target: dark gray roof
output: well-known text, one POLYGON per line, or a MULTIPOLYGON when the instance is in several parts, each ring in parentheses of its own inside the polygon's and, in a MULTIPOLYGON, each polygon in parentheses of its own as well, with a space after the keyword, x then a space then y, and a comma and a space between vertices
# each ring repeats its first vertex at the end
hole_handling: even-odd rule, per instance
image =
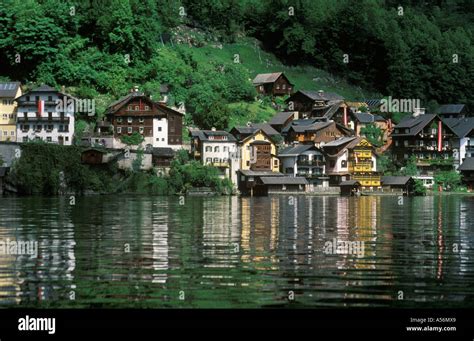
POLYGON ((316 122, 312 124, 308 125, 295 125, 290 127, 290 129, 294 130, 296 132, 300 133, 310 131, 317 131, 330 126, 334 124, 333 120, 328 122, 316 122))
POLYGON ((342 137, 332 141, 328 142, 323 145, 323 148, 328 147, 337 147, 343 145, 352 141, 357 138, 355 137, 342 137))
POLYGON ((163 157, 174 157, 174 151, 172 148, 162 147, 157 147, 159 148, 154 148, 152 149, 152 153, 154 156, 163 157))
POLYGON ((344 181, 340 182, 339 186, 360 186, 360 183, 356 180, 346 180, 348 181, 344 181))
POLYGON ((281 156, 297 156, 306 151, 312 149, 317 149, 311 144, 298 144, 296 145, 287 147, 281 150, 278 154, 279 158, 281 156))
POLYGON ((308 184, 308 181, 303 177, 293 177, 283 176, 281 177, 262 177, 260 178, 264 185, 269 185, 304 185, 308 184))
POLYGON ((339 101, 337 102, 328 108, 326 112, 324 113, 324 117, 329 119, 333 117, 333 116, 337 111, 339 108, 342 101, 339 101))
POLYGON ((48 85, 44 84, 42 84, 42 85, 32 90, 31 92, 59 92, 56 89, 48 85))
POLYGON ((469 158, 465 158, 463 162, 459 167, 458 170, 463 171, 474 171, 474 157, 467 157, 469 158))
POLYGON ((468 136, 474 129, 474 117, 469 117, 467 118, 447 118, 443 119, 443 122, 450 127, 457 136, 461 138, 464 137, 468 136))
POLYGON ((441 105, 436 112, 439 114, 458 114, 462 112, 465 107, 465 105, 463 104, 444 104, 446 105, 441 105))
POLYGON ((190 134, 192 137, 196 137, 200 139, 198 140, 209 142, 217 142, 215 143, 224 142, 236 142, 236 138, 231 134, 225 131, 221 130, 202 130, 192 129, 194 130, 190 130, 190 134), (227 139, 223 140, 219 139, 215 140, 213 139, 209 139, 210 136, 227 136, 227 139))
POLYGON ((0 82, 0 97, 3 98, 15 98, 16 95, 19 87, 21 86, 20 82, 0 82))
POLYGON ((382 176, 381 179, 382 184, 385 185, 406 185, 412 177, 408 176, 382 176))
POLYGON ((299 92, 313 100, 335 101, 341 101, 345 99, 341 96, 337 94, 329 92, 325 92, 304 90, 300 90, 299 92))
POLYGON ((310 125, 318 121, 317 119, 313 118, 311 119, 302 119, 294 120, 290 122, 282 129, 282 133, 287 133, 291 127, 299 125, 310 125))
POLYGON ((378 115, 374 115, 369 113, 354 113, 353 116, 361 123, 372 123, 378 121, 385 121, 385 120, 382 116, 378 115))
POLYGON ((161 84, 160 86, 160 90, 159 90, 161 94, 165 94, 169 92, 169 85, 167 84, 161 84))
POLYGON ((381 104, 381 99, 367 99, 363 101, 370 107, 377 107, 381 105, 382 103, 381 104))
POLYGON ((252 82, 255 86, 256 85, 268 83, 273 83, 284 73, 280 72, 276 72, 278 73, 272 73, 258 74, 254 79, 252 82))
POLYGON ((294 115, 294 112, 278 112, 269 122, 270 125, 281 125, 283 124, 294 115))
POLYGON ((283 174, 279 172, 266 171, 262 171, 244 170, 240 170, 240 173, 246 176, 263 176, 267 177, 272 176, 283 176, 283 174))
POLYGON ((237 127, 233 128, 239 133, 243 135, 250 135, 254 133, 259 130, 261 130, 266 134, 271 137, 272 136, 279 135, 279 132, 274 129, 269 123, 253 123, 249 126, 237 127))
POLYGON ((398 124, 394 127, 395 131, 398 129, 409 129, 408 133, 403 132, 397 133, 392 133, 392 136, 414 136, 416 135, 436 118, 436 114, 422 114, 416 117, 410 116, 405 118, 398 124))

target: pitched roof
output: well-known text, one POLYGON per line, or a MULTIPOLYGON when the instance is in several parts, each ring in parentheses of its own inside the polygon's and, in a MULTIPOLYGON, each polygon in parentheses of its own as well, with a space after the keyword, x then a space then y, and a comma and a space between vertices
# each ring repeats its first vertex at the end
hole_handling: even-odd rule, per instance
POLYGON ((370 113, 354 113, 353 116, 361 123, 372 123, 378 121, 385 121, 385 120, 382 116, 378 115, 374 115, 370 113))
POLYGON ((3 98, 15 98, 16 95, 19 87, 20 87, 21 83, 19 82, 0 82, 0 97, 3 98))
POLYGON ((450 127, 453 132, 460 138, 468 136, 474 129, 474 117, 469 117, 465 118, 448 118, 442 119, 443 122, 450 127))
POLYGON ((323 148, 328 147, 337 147, 358 139, 357 137, 342 137, 332 141, 328 142, 323 145, 323 148))
POLYGON ((208 130, 190 129, 189 131, 191 136, 193 137, 197 137, 199 140, 207 142, 217 142, 215 143, 224 142, 236 142, 236 138, 231 134, 225 131, 221 130, 208 130), (210 136, 225 136, 228 138, 224 140, 220 139, 210 139, 210 136))
POLYGON ((287 147, 281 150, 278 154, 279 158, 281 156, 297 156, 308 150, 313 149, 315 149, 314 145, 306 144, 298 144, 296 145, 287 147))
POLYGON ((328 127, 334 124, 336 124, 332 121, 328 121, 326 122, 317 122, 307 125, 295 125, 290 127, 290 129, 296 131, 294 132, 301 133, 310 131, 314 132, 328 127))
POLYGON ((381 105, 382 103, 381 104, 381 99, 367 99, 363 101, 370 107, 377 107, 381 105))
POLYGON ((257 124, 253 124, 250 126, 256 129, 254 130, 258 130, 260 129, 264 131, 265 133, 266 134, 270 136, 279 135, 279 132, 274 129, 269 123, 255 123, 257 124))
POLYGON ((303 177, 295 177, 284 176, 280 177, 262 177, 260 178, 264 185, 278 185, 280 184, 283 185, 304 185, 308 184, 308 181, 303 177))
POLYGON ((411 178, 412 180, 412 177, 410 176, 382 176, 381 179, 382 184, 385 185, 406 185, 411 178))
POLYGON ((174 157, 175 154, 173 149, 172 148, 162 147, 157 147, 152 149, 152 153, 154 156, 163 157, 174 157))
POLYGON ((408 133, 392 133, 392 136, 415 136, 421 131, 436 118, 436 114, 422 114, 416 117, 410 116, 405 118, 398 124, 394 127, 395 131, 398 129, 409 129, 408 133))
POLYGON ((278 73, 271 73, 257 74, 257 75, 252 82, 255 85, 263 84, 268 83, 273 83, 284 73, 280 72, 276 72, 278 73))
POLYGON ((282 129, 282 133, 287 133, 291 127, 299 125, 310 125, 316 122, 321 121, 315 118, 311 118, 313 119, 302 119, 294 120, 290 122, 282 129))
POLYGON ((457 114, 462 112, 465 107, 465 105, 463 104, 443 104, 445 105, 441 105, 436 112, 439 114, 457 114))
POLYGON ((360 183, 356 180, 346 180, 348 181, 343 181, 339 183, 339 186, 360 186, 360 183))
POLYGON ((336 101, 343 101, 344 99, 343 97, 335 93, 320 91, 301 90, 297 92, 299 92, 306 96, 307 97, 313 100, 336 101))
POLYGON ((459 167, 458 170, 463 171, 474 171, 474 157, 467 157, 469 158, 465 158, 463 162, 459 167))
POLYGON ((295 112, 278 112, 268 123, 271 125, 281 125, 285 123, 289 119, 293 116, 294 116, 295 112))
POLYGON ((262 171, 244 170, 240 170, 240 173, 246 176, 263 176, 267 177, 272 176, 283 176, 283 174, 279 172, 266 171, 262 171))
POLYGON ((324 114, 324 117, 330 119, 336 113, 339 108, 342 101, 337 101, 337 102, 328 108, 324 114))
POLYGON ((33 92, 56 92, 58 91, 54 88, 48 85, 44 84, 42 84, 42 85, 30 91, 33 92))

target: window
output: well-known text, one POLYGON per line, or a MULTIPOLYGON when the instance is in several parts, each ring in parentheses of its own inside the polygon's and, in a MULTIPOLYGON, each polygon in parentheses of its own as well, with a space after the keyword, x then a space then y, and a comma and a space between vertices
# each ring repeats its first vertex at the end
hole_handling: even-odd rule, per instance
POLYGON ((212 162, 212 158, 206 158, 206 163, 211 163, 212 162))
POLYGON ((160 139, 163 141, 165 141, 165 138, 160 139))
POLYGON ((217 152, 215 153, 219 152, 219 147, 217 146, 215 147, 214 148, 214 152, 217 152))
POLYGON ((132 110, 132 105, 128 105, 128 111, 132 111, 133 109, 132 110))
POLYGON ((52 102, 52 96, 48 96, 48 101, 51 102, 52 102))
POLYGON ((206 146, 205 151, 208 152, 212 152, 212 147, 210 146, 206 146))
POLYGON ((278 166, 278 159, 275 159, 274 162, 274 166, 278 166))
POLYGON ((127 130, 128 134, 131 134, 133 130, 133 128, 131 127, 127 127, 128 129, 127 130))
POLYGON ((24 142, 28 142, 28 137, 23 137, 22 140, 24 142))
POLYGON ((223 148, 223 152, 227 152, 228 151, 228 147, 224 146, 223 148))
POLYGON ((283 84, 282 87, 283 90, 287 89, 286 88, 286 84, 283 84))
POLYGON ((8 134, 7 130, 6 132, 5 130, 3 133, 4 136, 7 136, 8 134))
POLYGON ((144 118, 140 117, 139 119, 139 123, 143 123, 144 122, 144 118))
POLYGON ((276 88, 278 91, 280 88, 280 87, 277 83, 276 88))
POLYGON ((133 122, 133 118, 132 117, 128 117, 127 120, 127 121, 129 124, 133 122))
POLYGON ((122 127, 117 127, 117 133, 120 134, 122 133, 122 127))
POLYGON ((145 110, 148 111, 149 110, 149 106, 145 106, 145 110))
POLYGON ((347 160, 342 160, 341 163, 341 167, 343 168, 347 168, 347 160))
POLYGON ((135 110, 138 111, 139 111, 139 106, 135 106, 135 110))
POLYGON ((402 141, 404 142, 404 147, 408 147, 408 142, 410 141, 407 140, 402 141))
POLYGON ((139 127, 139 131, 141 135, 142 134, 144 133, 144 127, 139 127))
POLYGON ((213 161, 215 163, 219 163, 219 158, 214 158, 213 161))
POLYGON ((65 141, 69 141, 69 137, 67 135, 65 138, 65 141))
POLYGON ((286 185, 282 185, 282 190, 285 191, 286 189, 286 185))
POLYGON ((14 136, 15 135, 15 131, 11 131, 11 136, 14 136))
POLYGON ((250 166, 250 162, 248 159, 246 162, 246 166, 250 166))
POLYGON ((124 120, 120 117, 117 118, 117 123, 122 123, 123 121, 124 120))
POLYGON ((46 138, 47 142, 52 142, 52 137, 48 137, 46 138))
POLYGON ((162 127, 158 127, 158 131, 161 132, 162 131, 162 127))
POLYGON ((30 101, 30 96, 26 96, 26 101, 30 101))

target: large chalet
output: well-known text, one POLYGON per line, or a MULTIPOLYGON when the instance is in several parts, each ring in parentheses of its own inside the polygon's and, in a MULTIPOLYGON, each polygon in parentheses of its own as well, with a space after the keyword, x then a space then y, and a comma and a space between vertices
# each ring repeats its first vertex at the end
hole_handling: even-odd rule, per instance
POLYGON ((183 115, 182 113, 168 107, 163 103, 152 101, 150 97, 140 92, 135 88, 128 94, 110 105, 105 112, 106 119, 112 126, 114 139, 113 140, 113 148, 124 148, 125 144, 122 139, 123 136, 129 136, 135 133, 142 135, 144 140, 141 147, 166 148, 179 149, 182 144, 183 115))
POLYGON ((277 73, 272 73, 258 74, 252 82, 256 89, 257 93, 263 95, 280 96, 289 95, 293 93, 294 86, 289 80, 281 71, 277 73))

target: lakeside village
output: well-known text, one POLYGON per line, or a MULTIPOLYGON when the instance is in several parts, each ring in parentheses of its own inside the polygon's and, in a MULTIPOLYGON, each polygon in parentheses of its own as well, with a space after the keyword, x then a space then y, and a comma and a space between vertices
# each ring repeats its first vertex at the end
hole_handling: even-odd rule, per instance
MULTIPOLYGON (((439 191, 451 190, 448 186, 434 180, 438 171, 457 173, 465 190, 471 192, 474 186, 474 117, 469 117, 463 104, 442 104, 436 113, 429 113, 417 106, 396 125, 389 116, 383 99, 351 102, 336 94, 323 91, 294 90, 294 85, 282 72, 257 75, 253 81, 259 96, 286 96, 285 105, 269 122, 235 126, 229 131, 188 127, 189 139, 182 140, 185 109, 167 106, 167 85, 161 88, 162 99, 155 101, 135 87, 130 93, 109 105, 102 120, 95 122, 94 131, 75 136, 75 123, 76 107, 57 104, 77 100, 72 96, 44 84, 23 94, 20 82, 0 82, 0 192, 16 192, 7 176, 19 158, 18 149, 37 141, 66 146, 80 146, 82 164, 98 167, 113 163, 120 169, 132 169, 138 163, 142 171, 153 172, 159 176, 167 176, 177 154, 183 149, 187 151, 189 159, 215 168, 218 176, 232 184, 233 192, 245 195, 260 195, 290 193, 359 195, 387 193, 409 195, 428 190, 439 191), (416 174, 386 175, 381 169, 380 160, 387 153, 391 153, 393 163, 400 165, 414 163, 416 174), (368 134, 375 127, 378 132, 378 146, 368 134)), ((187 194, 212 192, 212 188, 194 186, 187 194)))

